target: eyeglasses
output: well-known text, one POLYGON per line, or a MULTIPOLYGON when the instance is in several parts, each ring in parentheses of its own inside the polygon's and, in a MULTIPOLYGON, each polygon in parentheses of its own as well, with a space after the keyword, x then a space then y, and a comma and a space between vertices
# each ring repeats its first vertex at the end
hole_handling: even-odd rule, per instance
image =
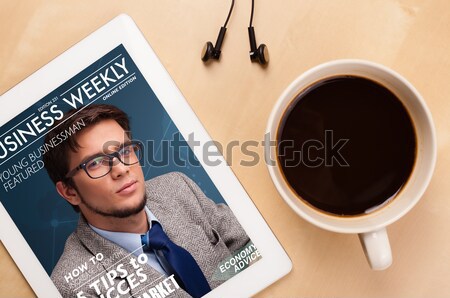
POLYGON ((109 154, 99 154, 92 157, 75 168, 67 173, 66 178, 70 178, 74 176, 79 170, 83 169, 90 178, 95 179, 101 178, 111 172, 112 168, 114 164, 114 158, 116 158, 123 164, 127 166, 133 165, 138 163, 141 159, 143 155, 143 146, 141 142, 137 141, 132 141, 125 144, 117 151, 109 154))

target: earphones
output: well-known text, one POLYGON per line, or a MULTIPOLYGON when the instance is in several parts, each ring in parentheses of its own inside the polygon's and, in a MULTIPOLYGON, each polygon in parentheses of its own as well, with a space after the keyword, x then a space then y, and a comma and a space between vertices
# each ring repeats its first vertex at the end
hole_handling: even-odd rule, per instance
MULTIPOLYGON (((269 53, 266 45, 262 44, 257 47, 257 46, 254 28, 252 25, 254 10, 254 0, 252 0, 252 4, 250 22, 248 29, 249 38, 250 44, 250 60, 253 62, 257 62, 264 66, 269 62, 269 53)), ((202 62, 206 62, 210 59, 219 60, 221 53, 221 48, 225 35, 227 29, 226 27, 232 12, 234 5, 234 0, 233 0, 226 20, 224 25, 220 29, 218 37, 215 46, 210 41, 206 42, 204 46, 201 55, 202 62)))
POLYGON ((204 46, 201 54, 201 58, 203 62, 207 62, 210 59, 219 60, 221 52, 221 48, 225 35, 227 29, 226 27, 232 12, 234 5, 235 0, 232 0, 232 3, 226 20, 224 25, 220 28, 219 34, 215 46, 210 41, 206 42, 204 46))
POLYGON ((252 6, 250 22, 248 29, 249 38, 250 44, 250 58, 252 62, 258 61, 261 65, 266 65, 269 61, 270 59, 268 49, 266 45, 262 44, 257 47, 256 44, 256 40, 254 28, 252 25, 254 8, 254 0, 252 0, 252 6))

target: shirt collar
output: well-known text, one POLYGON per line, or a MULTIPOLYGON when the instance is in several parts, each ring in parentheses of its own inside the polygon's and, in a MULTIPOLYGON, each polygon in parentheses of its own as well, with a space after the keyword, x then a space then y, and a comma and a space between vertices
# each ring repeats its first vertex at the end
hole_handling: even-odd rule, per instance
MULTIPOLYGON (((126 250, 132 253, 136 256, 138 256, 143 253, 141 239, 141 235, 136 233, 116 232, 108 231, 101 229, 95 227, 90 224, 89 225, 96 233, 114 243, 120 246, 126 250)), ((144 210, 145 210, 149 224, 150 229, 151 227, 151 222, 155 221, 159 222, 154 214, 145 206, 144 210)))

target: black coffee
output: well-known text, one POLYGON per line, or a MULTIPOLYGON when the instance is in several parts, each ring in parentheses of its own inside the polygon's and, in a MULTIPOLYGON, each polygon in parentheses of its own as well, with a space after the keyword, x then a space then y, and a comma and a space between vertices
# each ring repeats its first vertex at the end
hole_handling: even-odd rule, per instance
POLYGON ((294 191, 305 201, 320 210, 338 215, 355 215, 367 213, 373 210, 392 199, 407 181, 414 165, 416 153, 416 137, 412 121, 407 111, 398 98, 388 89, 373 81, 355 76, 339 76, 322 80, 308 88, 294 99, 285 113, 277 134, 278 146, 277 150, 278 160, 285 178, 294 191))

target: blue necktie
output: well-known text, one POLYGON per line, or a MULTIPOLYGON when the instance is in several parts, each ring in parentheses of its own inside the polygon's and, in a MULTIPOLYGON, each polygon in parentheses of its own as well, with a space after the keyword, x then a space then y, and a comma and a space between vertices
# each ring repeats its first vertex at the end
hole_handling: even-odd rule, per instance
POLYGON ((211 291, 211 289, 203 273, 193 257, 188 251, 172 242, 165 233, 159 223, 155 221, 152 221, 152 227, 145 235, 141 236, 142 242, 144 245, 143 250, 154 250, 155 253, 163 268, 169 275, 174 274, 175 279, 179 285, 181 287, 194 298, 201 297, 211 291))

